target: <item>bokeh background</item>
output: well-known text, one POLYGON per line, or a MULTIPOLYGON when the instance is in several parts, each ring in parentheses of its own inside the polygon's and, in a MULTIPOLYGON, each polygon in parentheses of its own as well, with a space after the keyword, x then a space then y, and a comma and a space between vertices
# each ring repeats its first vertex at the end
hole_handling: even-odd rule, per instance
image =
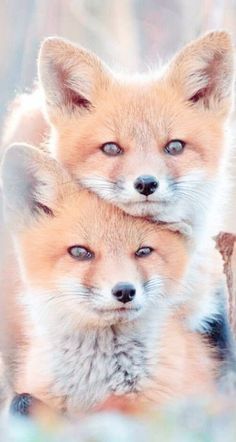
POLYGON ((225 28, 231 32, 236 42, 236 0, 0 0, 0 27, 1 31, 0 46, 0 75, 2 104, 1 109, 1 119, 5 113, 7 105, 16 92, 31 88, 36 75, 36 61, 38 49, 41 41, 44 37, 51 35, 59 35, 90 48, 111 65, 120 65, 130 71, 143 70, 148 66, 158 64, 160 60, 169 58, 174 52, 188 41, 209 29, 215 29, 225 28))

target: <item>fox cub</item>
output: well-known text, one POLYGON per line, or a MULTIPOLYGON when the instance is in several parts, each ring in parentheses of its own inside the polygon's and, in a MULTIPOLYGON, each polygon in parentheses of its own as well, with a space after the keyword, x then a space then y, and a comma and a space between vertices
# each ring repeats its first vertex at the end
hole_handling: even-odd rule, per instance
POLYGON ((47 38, 42 45, 39 56, 39 89, 31 95, 22 95, 14 105, 5 134, 5 142, 27 142, 38 145, 48 137, 48 149, 72 174, 82 184, 108 201, 113 203, 132 215, 149 217, 162 222, 188 222, 196 234, 218 234, 223 213, 222 206, 227 194, 225 165, 229 150, 229 141, 226 127, 232 106, 234 65, 232 41, 226 32, 217 31, 209 33, 184 47, 161 71, 129 76, 114 73, 94 54, 61 38, 47 38))
MULTIPOLYGON (((218 265, 212 235, 218 233, 225 212, 224 205, 227 199, 227 177, 226 168, 228 156, 230 152, 227 125, 233 101, 232 97, 234 70, 233 45, 227 32, 218 31, 209 33, 184 47, 161 71, 129 77, 114 73, 92 53, 60 38, 48 38, 42 45, 39 56, 39 88, 31 95, 24 94, 14 103, 5 132, 4 143, 25 141, 38 145, 47 139, 46 145, 50 152, 70 173, 78 183, 130 214, 149 218, 161 222, 176 223, 185 231, 192 234, 195 252, 191 259, 191 268, 196 267, 194 284, 203 274, 207 284, 215 271, 215 286, 223 271, 218 265), (211 267, 209 276, 207 267, 211 267)), ((218 299, 212 290, 203 298, 197 295, 192 298, 195 314, 191 318, 193 330, 201 330, 205 316, 213 318, 221 314, 218 299)))
POLYGON ((191 267, 191 247, 187 238, 165 225, 160 225, 142 218, 135 218, 108 203, 86 189, 80 188, 54 159, 34 148, 26 145, 14 145, 6 151, 2 167, 4 212, 12 233, 19 266, 21 283, 16 295, 21 307, 21 322, 15 318, 21 334, 25 336, 23 350, 17 364, 14 389, 18 394, 27 392, 57 410, 73 415, 81 411, 95 409, 113 398, 123 398, 134 407, 149 403, 162 404, 169 399, 212 390, 222 365, 214 342, 203 334, 190 331, 187 318, 193 307, 194 298, 198 297, 200 303, 209 291, 215 289, 213 284, 193 279, 191 267))

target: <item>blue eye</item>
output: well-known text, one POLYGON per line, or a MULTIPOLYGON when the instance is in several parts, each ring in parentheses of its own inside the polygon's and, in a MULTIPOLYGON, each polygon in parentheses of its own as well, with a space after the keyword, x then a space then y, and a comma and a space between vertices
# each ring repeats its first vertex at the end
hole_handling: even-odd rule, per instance
POLYGON ((95 254, 93 252, 86 248, 78 245, 76 245, 68 248, 68 253, 75 259, 79 261, 85 261, 93 259, 95 256, 95 254))
POLYGON ((152 253, 154 249, 150 247, 142 247, 138 249, 135 253, 136 257, 140 258, 148 256, 152 253))
POLYGON ((108 143, 103 144, 101 148, 102 152, 109 156, 117 156, 122 154, 123 153, 123 149, 117 144, 112 142, 108 142, 108 143))
POLYGON ((172 140, 165 146, 164 151, 170 155, 175 156, 173 155, 177 155, 181 153, 182 153, 183 150, 185 146, 185 144, 183 141, 179 140, 172 140))

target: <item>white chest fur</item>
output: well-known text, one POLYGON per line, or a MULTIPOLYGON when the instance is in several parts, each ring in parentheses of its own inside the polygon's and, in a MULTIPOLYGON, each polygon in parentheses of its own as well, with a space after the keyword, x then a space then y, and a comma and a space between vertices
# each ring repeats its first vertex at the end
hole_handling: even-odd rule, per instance
POLYGON ((73 413, 79 410, 85 410, 105 400, 110 395, 120 395, 142 391, 143 387, 150 377, 156 357, 156 345, 157 327, 149 324, 145 328, 136 326, 132 324, 113 327, 109 327, 63 334, 55 339, 52 345, 48 340, 43 348, 37 354, 37 350, 33 350, 33 359, 37 358, 42 369, 40 374, 38 370, 38 375, 44 377, 45 366, 50 380, 48 391, 49 396, 62 399, 63 408, 73 413))
POLYGON ((137 336, 127 337, 123 334, 119 333, 113 328, 108 328, 104 330, 70 336, 66 336, 61 342, 61 348, 55 353, 53 358, 54 362, 53 367, 55 382, 53 386, 54 393, 59 393, 63 395, 68 406, 73 408, 81 402, 82 408, 87 408, 106 398, 107 395, 111 393, 120 395, 132 392, 137 392, 141 387, 141 382, 149 375, 148 362, 148 350, 145 339, 141 339, 137 336))

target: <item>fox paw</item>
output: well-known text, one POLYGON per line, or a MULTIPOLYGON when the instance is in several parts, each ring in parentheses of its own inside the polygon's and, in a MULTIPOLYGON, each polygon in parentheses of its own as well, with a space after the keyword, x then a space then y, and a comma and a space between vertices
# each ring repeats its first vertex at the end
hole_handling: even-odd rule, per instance
POLYGON ((10 414, 16 416, 29 416, 31 407, 33 403, 34 399, 33 398, 30 394, 26 393, 21 393, 23 394, 16 394, 12 400, 12 401, 10 405, 10 414))

